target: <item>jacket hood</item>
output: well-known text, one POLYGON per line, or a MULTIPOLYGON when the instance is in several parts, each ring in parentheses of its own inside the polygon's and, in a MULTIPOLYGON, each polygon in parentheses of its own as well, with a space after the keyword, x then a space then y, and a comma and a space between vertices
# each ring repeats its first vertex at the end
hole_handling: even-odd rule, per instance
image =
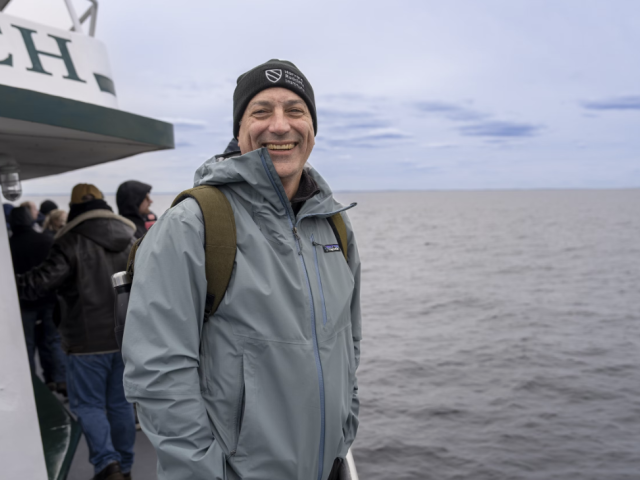
POLYGON ((80 215, 58 232, 54 239, 57 240, 69 232, 72 231, 89 239, 109 251, 116 252, 120 252, 126 249, 129 245, 135 231, 135 225, 129 220, 113 213, 107 210, 93 210, 80 215))
POLYGON ((8 220, 11 227, 14 232, 22 228, 29 229, 33 227, 34 221, 33 217, 31 215, 30 210, 26 207, 16 207, 11 210, 8 220))
POLYGON ((139 207, 146 196, 151 190, 153 186, 134 180, 127 181, 120 185, 116 194, 116 201, 118 209, 120 215, 127 216, 140 216, 139 211, 139 207))
MULTIPOLYGON (((196 170, 194 181, 194 186, 206 185, 223 186, 230 188, 241 197, 252 203, 257 200, 256 195, 260 196, 283 214, 288 210, 292 218, 295 218, 283 186, 272 162, 267 149, 263 147, 243 155, 222 159, 214 157, 208 160, 196 170)), ((320 192, 305 202, 298 216, 309 215, 326 215, 345 208, 333 198, 332 192, 328 184, 314 168, 308 164, 304 167, 317 184, 320 192)))

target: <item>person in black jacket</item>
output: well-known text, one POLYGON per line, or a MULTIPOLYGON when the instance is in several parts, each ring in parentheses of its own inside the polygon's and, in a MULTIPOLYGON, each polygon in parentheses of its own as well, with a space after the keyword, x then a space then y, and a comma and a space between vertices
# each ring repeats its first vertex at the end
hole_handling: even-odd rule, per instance
POLYGON ((63 348, 68 354, 68 392, 71 410, 78 418, 90 449, 90 460, 94 467, 96 480, 122 480, 129 477, 133 461, 133 448, 135 441, 135 425, 132 405, 126 401, 122 382, 124 366, 115 337, 113 316, 114 292, 111 286, 111 275, 125 269, 130 249, 134 242, 135 225, 131 221, 114 214, 98 189, 92 184, 78 184, 72 191, 68 223, 56 233, 50 253, 41 265, 16 277, 19 297, 33 300, 55 289, 62 300, 60 329, 63 348))
MULTIPOLYGON (((44 376, 45 382, 50 389, 66 394, 66 358, 60 346, 60 337, 53 321, 53 310, 56 299, 54 294, 49 294, 35 300, 20 299, 21 314, 31 373, 35 374, 35 351, 37 347, 44 376), (37 341, 37 332, 41 335, 41 341, 37 341)), ((51 238, 37 232, 32 228, 33 222, 32 212, 26 207, 18 207, 11 211, 9 218, 13 234, 9 241, 15 274, 22 274, 41 264, 46 259, 53 242, 51 238)))
POLYGON ((132 180, 122 183, 119 187, 116 194, 116 201, 120 215, 132 221, 136 226, 136 238, 142 237, 157 219, 156 215, 150 210, 150 206, 153 202, 150 197, 151 186, 141 182, 132 180))

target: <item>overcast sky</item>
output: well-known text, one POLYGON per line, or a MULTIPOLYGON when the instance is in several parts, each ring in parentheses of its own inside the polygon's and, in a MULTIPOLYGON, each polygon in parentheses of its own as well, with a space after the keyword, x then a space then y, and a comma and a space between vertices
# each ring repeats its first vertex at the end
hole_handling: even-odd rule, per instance
MULTIPOLYGON (((640 187, 640 2, 636 0, 508 0, 330 1, 215 1, 101 0, 96 37, 108 48, 120 109, 170 121, 175 125, 176 150, 147 154, 71 173, 24 182, 25 193, 67 193, 76 182, 91 182, 110 193, 124 180, 137 179, 152 184, 155 192, 176 192, 191 186, 194 171, 204 160, 222 151, 232 136, 232 96, 237 75, 273 57, 291 60, 304 72, 315 90, 319 120, 317 142, 309 161, 328 179, 334 190, 640 187)), ((5 12, 66 28, 70 25, 63 0, 13 0, 5 12)), ((78 10, 84 11, 88 2, 77 0, 78 10)))

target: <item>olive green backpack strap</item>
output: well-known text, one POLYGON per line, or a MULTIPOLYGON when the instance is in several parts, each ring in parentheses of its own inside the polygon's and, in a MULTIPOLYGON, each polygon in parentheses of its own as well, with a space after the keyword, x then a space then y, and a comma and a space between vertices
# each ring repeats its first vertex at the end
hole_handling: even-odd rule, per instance
POLYGON ((348 243, 347 228, 341 213, 338 213, 328 218, 327 218, 338 241, 341 249, 343 253, 345 259, 348 264, 348 243))
POLYGON ((207 292, 205 305, 204 322, 208 320, 209 316, 215 313, 227 289, 232 273, 235 260, 237 245, 235 220, 232 208, 227 198, 217 187, 205 185, 182 191, 173 202, 172 207, 187 198, 193 198, 199 205, 203 215, 205 230, 205 270, 207 282, 207 292))
POLYGON ((129 254, 127 262, 126 271, 133 280, 134 274, 134 270, 135 258, 137 251, 143 240, 146 235, 146 232, 142 237, 136 240, 132 246, 129 254))

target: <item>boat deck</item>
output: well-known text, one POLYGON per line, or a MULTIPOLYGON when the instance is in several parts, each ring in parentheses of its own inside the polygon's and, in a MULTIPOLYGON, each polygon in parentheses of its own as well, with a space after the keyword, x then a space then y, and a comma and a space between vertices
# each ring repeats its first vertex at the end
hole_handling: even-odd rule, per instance
MULTIPOLYGON (((135 480, 157 480, 156 469, 156 453, 148 439, 142 431, 136 431, 135 458, 131 476, 135 480)), ((94 474, 93 467, 89 461, 89 451, 84 436, 83 436, 77 448, 67 480, 89 480, 93 478, 94 474)))

